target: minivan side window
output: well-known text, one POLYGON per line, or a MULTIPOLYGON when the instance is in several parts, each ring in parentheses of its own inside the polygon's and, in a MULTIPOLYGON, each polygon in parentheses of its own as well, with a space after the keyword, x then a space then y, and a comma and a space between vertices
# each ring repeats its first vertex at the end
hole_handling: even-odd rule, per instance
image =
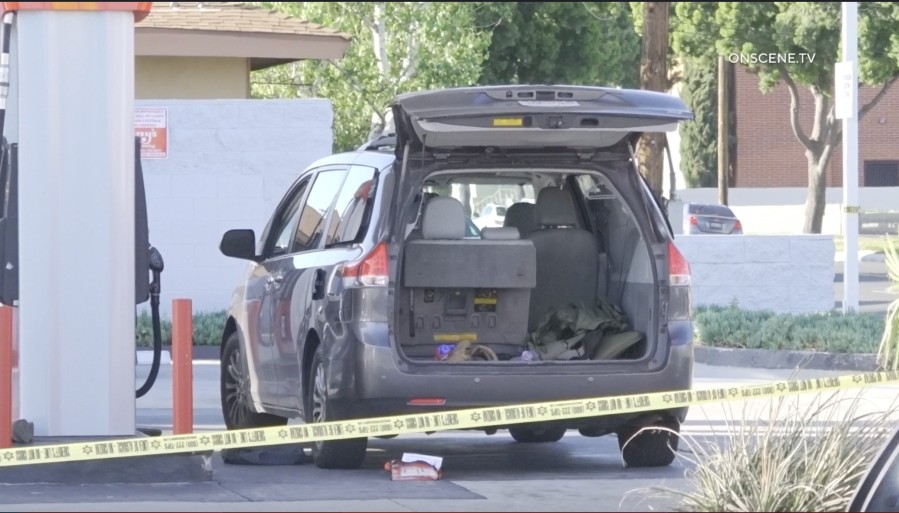
POLYGON ((368 207, 371 200, 374 196, 375 174, 375 169, 362 166, 353 166, 349 172, 332 211, 326 248, 342 243, 357 242, 360 237, 364 235, 368 207))
POLYGON ((325 219, 340 189, 346 175, 346 169, 322 171, 318 173, 307 200, 301 211, 293 243, 293 252, 298 253, 318 249, 326 226, 325 219))
POLYGON ((282 211, 280 211, 273 221, 270 232, 270 238, 273 242, 267 258, 274 258, 282 256, 288 253, 291 239, 293 224, 297 211, 310 182, 308 178, 306 178, 290 192, 290 198, 282 211))

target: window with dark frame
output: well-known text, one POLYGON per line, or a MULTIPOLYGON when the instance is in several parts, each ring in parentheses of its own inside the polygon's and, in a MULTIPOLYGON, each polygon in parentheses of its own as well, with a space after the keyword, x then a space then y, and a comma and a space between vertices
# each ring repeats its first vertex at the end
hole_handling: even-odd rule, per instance
POLYGON ((899 161, 864 161, 864 187, 899 187, 899 161))

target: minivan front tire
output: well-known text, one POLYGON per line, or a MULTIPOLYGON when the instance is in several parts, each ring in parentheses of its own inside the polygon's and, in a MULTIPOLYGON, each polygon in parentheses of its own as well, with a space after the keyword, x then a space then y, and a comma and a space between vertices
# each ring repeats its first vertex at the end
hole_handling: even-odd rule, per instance
POLYGON ((249 375, 245 359, 242 356, 238 332, 234 331, 228 338, 222 353, 220 371, 220 388, 223 416, 228 430, 234 430, 284 426, 289 421, 285 418, 264 413, 256 413, 250 405, 249 390, 249 375))
MULTIPOLYGON (((357 469, 363 465, 367 449, 367 438, 338 440, 315 442, 312 448, 312 454, 314 462, 320 469, 357 469)), ((315 352, 311 368, 311 378, 307 392, 306 422, 311 424, 331 421, 328 416, 328 404, 326 370, 323 362, 321 346, 315 352)))

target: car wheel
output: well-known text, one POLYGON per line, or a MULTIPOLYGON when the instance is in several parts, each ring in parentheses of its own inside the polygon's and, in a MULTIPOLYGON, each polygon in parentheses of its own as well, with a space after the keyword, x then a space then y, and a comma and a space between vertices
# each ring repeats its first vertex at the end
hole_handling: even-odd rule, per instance
POLYGON ((642 428, 630 427, 621 428, 617 432, 619 447, 622 452, 623 459, 627 467, 662 467, 671 465, 675 459, 679 438, 679 422, 662 426, 665 429, 654 429, 650 426, 641 431, 642 428))
POLYGON ((228 338, 221 359, 221 376, 220 381, 222 409, 226 427, 230 430, 248 429, 266 427, 282 426, 287 424, 288 419, 264 413, 258 413, 252 410, 249 389, 250 389, 249 374, 245 359, 242 358, 241 348, 237 332, 233 332, 228 338))
POLYGON ((521 443, 551 443, 560 441, 564 436, 567 431, 563 428, 556 428, 536 429, 517 427, 508 430, 515 441, 521 443))
MULTIPOLYGON (((367 447, 367 438, 338 440, 315 442, 312 449, 312 456, 317 467, 325 469, 355 469, 361 467, 365 459, 367 447)), ((317 348, 311 367, 312 375, 308 393, 307 423, 318 423, 330 421, 328 404, 326 372, 321 353, 321 348, 317 348)))

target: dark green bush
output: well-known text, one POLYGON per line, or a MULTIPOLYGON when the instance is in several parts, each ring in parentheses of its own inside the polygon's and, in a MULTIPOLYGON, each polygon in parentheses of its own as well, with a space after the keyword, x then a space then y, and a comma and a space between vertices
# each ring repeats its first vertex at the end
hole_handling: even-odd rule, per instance
POLYGON ((884 321, 876 315, 855 313, 845 314, 834 312, 802 315, 778 314, 768 311, 746 311, 733 307, 704 307, 696 309, 695 322, 696 340, 699 345, 728 348, 747 348, 781 350, 808 350, 841 353, 876 353, 884 330, 884 321))
MULTIPOLYGON (((194 315, 193 320, 193 337, 195 346, 217 346, 221 344, 221 338, 226 319, 226 311, 222 310, 218 312, 201 312, 194 315)), ((146 311, 137 316, 136 333, 137 347, 152 347, 153 342, 152 321, 151 315, 146 311)), ((161 318, 162 342, 164 346, 171 346, 171 321, 167 318, 161 318)))

